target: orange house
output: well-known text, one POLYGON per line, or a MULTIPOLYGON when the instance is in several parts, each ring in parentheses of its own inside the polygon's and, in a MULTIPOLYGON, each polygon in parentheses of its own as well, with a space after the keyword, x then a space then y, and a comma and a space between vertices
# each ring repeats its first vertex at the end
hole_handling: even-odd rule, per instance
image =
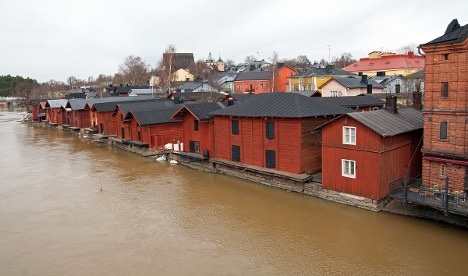
POLYGON ((283 66, 276 70, 274 75, 272 79, 273 87, 273 92, 287 92, 287 87, 289 83, 289 77, 294 75, 297 74, 297 71, 293 69, 288 66, 283 66))
POLYGON ((254 94, 267 93, 271 92, 271 87, 272 71, 244 71, 239 73, 234 80, 234 94, 252 93, 254 94))

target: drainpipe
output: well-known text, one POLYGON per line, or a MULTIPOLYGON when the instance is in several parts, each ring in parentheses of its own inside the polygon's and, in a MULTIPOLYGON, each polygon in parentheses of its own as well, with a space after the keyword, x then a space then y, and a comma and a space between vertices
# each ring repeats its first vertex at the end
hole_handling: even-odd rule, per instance
POLYGON ((449 177, 446 177, 445 190, 445 196, 444 200, 445 208, 445 212, 448 213, 448 208, 449 206, 448 201, 449 201, 448 197, 449 183, 449 177))
POLYGON ((404 202, 406 205, 407 201, 407 195, 408 191, 407 193, 408 187, 408 167, 406 167, 405 170, 403 186, 403 196, 404 202))

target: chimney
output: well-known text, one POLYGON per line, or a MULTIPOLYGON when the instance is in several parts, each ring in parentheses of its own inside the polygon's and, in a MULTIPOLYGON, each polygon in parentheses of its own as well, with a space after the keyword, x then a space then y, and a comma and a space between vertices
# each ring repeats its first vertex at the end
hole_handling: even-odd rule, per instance
POLYGON ((232 106, 234 102, 233 103, 233 99, 234 98, 230 97, 228 99, 228 106, 232 106))
POLYGON ((330 64, 326 66, 326 73, 332 73, 333 69, 334 69, 334 65, 330 64))
POLYGON ((397 103, 397 98, 396 96, 392 96, 391 98, 392 104, 392 110, 393 114, 398 114, 397 103))
POLYGON ((372 94, 372 84, 367 84, 367 94, 372 94))
POLYGON ((367 84, 368 82, 367 75, 362 75, 361 78, 361 82, 367 84))
POLYGON ((422 110, 422 93, 420 92, 414 92, 412 93, 413 99, 413 108, 414 108, 418 110, 422 110))
POLYGON ((413 51, 409 51, 408 54, 408 55, 411 59, 412 57, 413 59, 414 53, 413 51))

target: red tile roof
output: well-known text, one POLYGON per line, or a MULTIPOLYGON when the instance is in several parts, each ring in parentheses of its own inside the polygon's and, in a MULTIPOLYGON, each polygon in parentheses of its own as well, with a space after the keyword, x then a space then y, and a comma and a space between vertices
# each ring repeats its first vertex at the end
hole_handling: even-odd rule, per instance
POLYGON ((399 54, 393 55, 383 56, 379 58, 362 58, 357 62, 347 66, 342 69, 349 72, 355 72, 378 71, 384 71, 398 69, 424 69, 425 65, 425 60, 423 56, 414 55, 412 52, 408 54, 399 54))

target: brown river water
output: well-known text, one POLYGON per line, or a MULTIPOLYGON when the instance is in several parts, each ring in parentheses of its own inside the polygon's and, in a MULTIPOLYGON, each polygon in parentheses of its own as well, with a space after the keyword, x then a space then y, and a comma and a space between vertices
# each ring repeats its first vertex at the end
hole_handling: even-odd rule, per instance
POLYGON ((92 143, 69 132, 17 123, 24 113, 0 112, 0 275, 330 275, 468 275, 468 231, 430 221, 379 212, 375 213, 265 186, 224 175, 201 172, 178 165, 161 163, 101 144, 92 143))

